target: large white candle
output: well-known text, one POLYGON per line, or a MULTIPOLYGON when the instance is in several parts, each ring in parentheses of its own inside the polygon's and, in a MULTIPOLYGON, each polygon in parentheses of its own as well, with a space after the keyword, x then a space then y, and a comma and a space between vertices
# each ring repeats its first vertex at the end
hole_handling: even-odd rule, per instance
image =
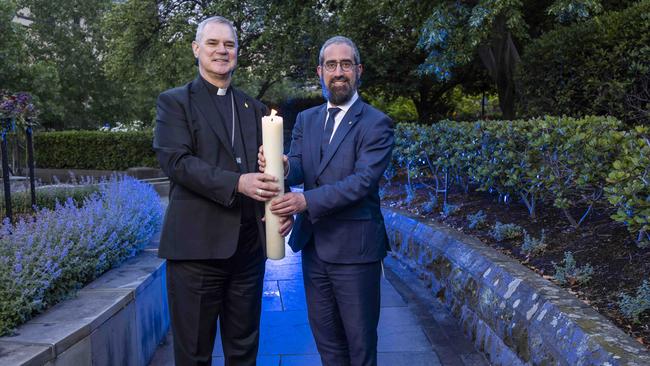
MULTIPOLYGON (((284 191, 283 143, 283 118, 276 115, 276 111, 272 110, 271 115, 262 117, 262 128, 264 155, 266 162, 265 173, 275 176, 278 180, 277 183, 281 188, 281 192, 277 197, 282 196, 284 191)), ((279 234, 280 222, 280 218, 270 212, 270 201, 266 201, 265 206, 266 238, 266 243, 267 255, 269 259, 282 259, 285 255, 285 239, 279 234)))

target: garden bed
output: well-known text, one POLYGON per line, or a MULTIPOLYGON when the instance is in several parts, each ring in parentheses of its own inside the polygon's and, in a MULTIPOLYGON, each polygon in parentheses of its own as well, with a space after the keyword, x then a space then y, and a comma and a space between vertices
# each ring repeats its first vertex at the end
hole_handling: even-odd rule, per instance
POLYGON ((632 296, 644 279, 648 280, 650 272, 650 249, 639 249, 624 225, 613 221, 610 217, 612 210, 611 206, 594 208, 579 228, 573 229, 561 211, 551 206, 539 206, 536 220, 531 218, 525 206, 517 202, 499 203, 496 196, 481 192, 449 192, 447 199, 449 204, 458 206, 456 211, 447 215, 443 213, 443 195, 438 195, 438 204, 431 204, 430 191, 424 186, 417 186, 409 200, 403 186, 394 181, 391 185, 383 186, 383 204, 388 207, 402 209, 419 216, 424 220, 440 222, 477 238, 486 244, 516 259, 545 278, 552 280, 555 273, 554 263, 559 265, 563 262, 565 252, 572 252, 579 267, 589 263, 593 268, 591 279, 584 284, 570 282, 563 286, 580 299, 608 318, 636 340, 650 349, 650 312, 646 311, 640 314, 638 323, 625 318, 620 310, 619 303, 622 292, 632 296), (522 250, 523 238, 498 241, 489 233, 496 221, 506 224, 511 223, 519 225, 532 237, 539 238, 543 230, 547 247, 542 253, 527 256, 522 250), (485 213, 487 226, 479 229, 469 229, 468 215, 473 215, 481 210, 485 213))

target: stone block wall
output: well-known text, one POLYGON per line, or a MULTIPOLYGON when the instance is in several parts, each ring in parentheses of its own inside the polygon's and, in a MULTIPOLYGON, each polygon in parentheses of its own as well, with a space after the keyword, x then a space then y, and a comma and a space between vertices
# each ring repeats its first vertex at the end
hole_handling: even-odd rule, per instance
POLYGON ((394 257, 419 275, 460 322, 464 331, 494 365, 624 365, 633 366, 650 365, 650 352, 593 309, 561 288, 544 279, 516 261, 483 244, 479 241, 441 224, 423 223, 406 213, 390 209, 383 209, 394 257))
POLYGON ((34 365, 63 366, 95 365, 100 366, 126 365, 143 366, 148 364, 159 343, 165 336, 169 328, 169 316, 165 280, 165 261, 157 257, 157 242, 153 241, 149 249, 118 267, 109 271, 82 289, 74 298, 60 303, 19 327, 14 334, 0 338, 0 366, 34 365))

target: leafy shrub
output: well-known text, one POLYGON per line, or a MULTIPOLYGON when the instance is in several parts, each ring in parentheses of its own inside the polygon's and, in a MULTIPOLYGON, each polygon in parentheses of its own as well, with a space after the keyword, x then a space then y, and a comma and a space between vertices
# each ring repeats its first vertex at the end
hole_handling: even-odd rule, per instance
POLYGON ((442 121, 434 125, 398 124, 395 132, 396 144, 390 165, 396 170, 390 174, 406 176, 408 186, 412 188, 419 182, 438 194, 444 192, 445 196, 452 183, 466 192, 471 186, 479 190, 499 195, 499 202, 506 202, 517 196, 526 206, 531 217, 535 217, 535 210, 539 203, 551 204, 563 211, 569 223, 575 228, 588 218, 593 207, 609 202, 619 209, 614 219, 625 223, 630 231, 637 235, 637 243, 642 247, 650 243, 650 199, 650 182, 647 178, 650 173, 650 141, 647 127, 639 127, 634 131, 625 131, 620 121, 609 117, 587 117, 579 119, 564 117, 546 117, 528 120, 461 122, 442 121))
POLYGON ((543 229, 540 238, 535 238, 531 236, 524 229, 524 241, 522 245, 522 252, 527 256, 533 256, 541 253, 546 250, 547 246, 545 242, 545 234, 543 229))
POLYGON ((621 294, 620 299, 618 303, 621 311, 625 317, 635 322, 639 322, 639 317, 642 312, 650 310, 650 282, 644 280, 641 286, 637 287, 636 296, 630 296, 626 294, 621 294))
POLYGON ((133 255, 145 245, 157 230, 162 217, 162 209, 157 195, 151 186, 128 177, 120 178, 114 177, 109 181, 101 184, 99 190, 84 199, 80 206, 71 199, 62 204, 57 204, 54 210, 46 209, 39 210, 33 217, 24 218, 13 224, 6 219, 0 228, 0 334, 4 334, 47 307, 71 295, 76 290, 105 271, 133 255))
POLYGON ((614 220, 625 223, 629 231, 636 235, 637 245, 642 248, 650 246, 650 178, 650 132, 650 128, 638 126, 635 130, 628 133, 622 144, 622 152, 613 164, 613 168, 607 177, 608 185, 606 189, 609 202, 617 208, 617 212, 612 216, 614 220))
POLYGON ((133 132, 72 131, 62 131, 60 132, 39 132, 34 135, 35 157, 35 163, 38 168, 52 168, 63 169, 67 168, 86 169, 109 170, 121 171, 131 167, 159 167, 152 147, 153 135, 151 131, 133 132))
POLYGON ((482 211, 484 210, 480 210, 475 214, 469 214, 467 215, 467 219, 469 222, 468 227, 471 229, 479 229, 483 227, 487 226, 487 215, 482 211))
MULTIPOLYGON (((84 198, 99 190, 99 186, 96 184, 88 185, 45 186, 40 187, 36 187, 35 191, 36 197, 36 208, 43 208, 54 209, 57 203, 64 203, 69 198, 78 203, 82 203, 84 198)), ((20 215, 33 213, 31 198, 31 194, 29 190, 11 192, 12 209, 13 213, 20 215)), ((6 207, 4 195, 0 195, 0 212, 5 212, 6 207)))
POLYGON ((650 66, 650 2, 645 0, 620 12, 609 12, 583 22, 546 33, 527 46, 517 73, 517 79, 521 82, 522 112, 530 116, 543 115, 548 113, 577 116, 592 115, 613 115, 631 124, 640 123, 650 123, 647 103, 650 66))
POLYGON ((593 273, 593 267, 588 263, 582 267, 578 267, 571 251, 569 251, 564 253, 564 258, 561 265, 557 265, 554 261, 552 263, 555 269, 554 279, 563 285, 567 284, 571 285, 578 284, 585 284, 590 280, 593 273))
POLYGON ((499 241, 518 238, 523 235, 523 228, 520 226, 513 223, 503 224, 501 222, 497 221, 493 227, 489 234, 496 240, 499 241))

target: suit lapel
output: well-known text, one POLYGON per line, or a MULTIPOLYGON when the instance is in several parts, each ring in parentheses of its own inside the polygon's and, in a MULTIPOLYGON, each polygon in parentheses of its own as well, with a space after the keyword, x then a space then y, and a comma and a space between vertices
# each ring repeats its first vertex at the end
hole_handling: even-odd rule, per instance
POLYGON ((310 123, 308 127, 307 136, 311 136, 309 141, 313 163, 315 170, 318 168, 321 160, 320 151, 322 138, 324 131, 324 126, 326 115, 327 108, 327 104, 324 104, 319 110, 316 117, 316 122, 310 123))
POLYGON ((191 98, 194 100, 193 105, 196 110, 198 110, 203 118, 213 131, 224 146, 230 157, 234 160, 230 138, 224 126, 221 116, 218 112, 210 95, 200 78, 194 80, 192 87, 192 93, 191 98))
POLYGON ((256 138, 254 142, 250 137, 258 135, 259 123, 261 122, 256 119, 253 102, 243 94, 233 88, 232 90, 235 100, 235 106, 236 112, 239 118, 239 124, 241 128, 243 144, 245 150, 246 158, 244 163, 248 172, 254 172, 256 165, 257 149, 258 147, 256 138))
POLYGON ((360 98, 350 107, 350 108, 338 126, 322 158, 317 171, 317 177, 321 174, 333 156, 345 137, 351 129, 358 121, 361 115, 363 108, 363 103, 360 98))

